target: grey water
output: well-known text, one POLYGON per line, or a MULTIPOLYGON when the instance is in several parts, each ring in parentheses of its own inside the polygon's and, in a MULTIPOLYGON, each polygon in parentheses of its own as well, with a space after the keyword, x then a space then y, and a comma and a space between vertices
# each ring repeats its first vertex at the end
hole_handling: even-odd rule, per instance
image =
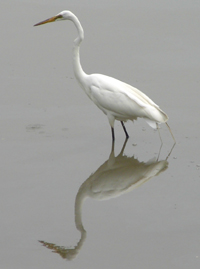
POLYGON ((127 1, 72 1, 32 1, 13 0, 1 3, 1 54, 0 143, 0 165, 1 169, 0 208, 1 215, 0 230, 0 266, 7 269, 16 268, 164 268, 200 268, 200 216, 199 212, 200 198, 199 192, 200 184, 199 73, 200 66, 199 51, 200 5, 198 1, 153 0, 127 1), (127 142, 119 121, 115 125, 116 142, 112 148, 110 127, 104 114, 91 102, 80 88, 74 77, 72 66, 72 49, 73 41, 76 36, 76 30, 71 22, 59 22, 33 28, 34 24, 56 14, 65 9, 69 9, 77 15, 81 22, 85 32, 85 39, 81 47, 81 62, 86 73, 101 73, 115 77, 140 89, 156 102, 169 115, 169 123, 177 142, 173 148, 173 140, 165 125, 161 125, 160 132, 163 142, 162 146, 158 134, 154 131, 142 120, 126 123, 130 138, 127 142))

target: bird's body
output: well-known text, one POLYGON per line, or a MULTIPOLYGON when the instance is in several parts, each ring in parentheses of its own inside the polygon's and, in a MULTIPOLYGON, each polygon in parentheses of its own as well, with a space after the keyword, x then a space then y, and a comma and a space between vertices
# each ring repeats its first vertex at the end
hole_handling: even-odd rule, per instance
POLYGON ((59 20, 71 20, 77 28, 78 33, 78 37, 74 40, 73 57, 73 64, 75 76, 80 85, 83 89, 87 95, 107 117, 112 131, 112 136, 113 142, 115 138, 114 133, 114 124, 115 120, 121 121, 122 126, 125 132, 127 138, 129 137, 123 122, 125 122, 128 120, 135 120, 139 117, 140 118, 144 118, 151 127, 156 129, 158 123, 167 123, 168 118, 167 114, 160 109, 150 98, 139 90, 121 81, 111 77, 99 74, 93 74, 89 75, 84 72, 81 66, 79 53, 80 45, 84 38, 84 32, 82 27, 78 19, 72 12, 68 11, 62 11, 62 12, 51 18, 41 22, 35 25, 35 26, 54 21, 59 20))
POLYGON ((129 85, 111 77, 99 74, 94 74, 86 76, 87 83, 82 85, 86 93, 91 100, 107 115, 110 124, 113 128, 115 119, 119 121, 136 120, 139 116, 141 118, 145 118, 148 123, 154 128, 156 128, 156 122, 160 123, 165 122, 169 119, 167 116, 154 102, 139 90, 129 85))

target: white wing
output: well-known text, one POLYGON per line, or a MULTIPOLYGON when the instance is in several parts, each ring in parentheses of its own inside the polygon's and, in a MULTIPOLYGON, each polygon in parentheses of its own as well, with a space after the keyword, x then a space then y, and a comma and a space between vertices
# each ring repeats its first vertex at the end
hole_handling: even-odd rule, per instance
POLYGON ((143 93, 137 89, 131 86, 116 79, 106 76, 98 74, 89 75, 90 92, 89 94, 94 103, 106 114, 111 113, 115 119, 122 120, 128 119, 133 120, 138 118, 136 117, 142 117, 150 120, 148 122, 152 127, 152 122, 165 122, 168 120, 168 116, 147 96, 143 93))

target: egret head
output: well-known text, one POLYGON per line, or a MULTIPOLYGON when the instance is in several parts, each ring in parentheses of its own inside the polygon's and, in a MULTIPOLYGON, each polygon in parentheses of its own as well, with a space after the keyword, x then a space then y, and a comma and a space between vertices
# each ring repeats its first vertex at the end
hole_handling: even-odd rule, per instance
POLYGON ((37 26, 48 23, 61 20, 71 20, 71 19, 73 15, 73 13, 67 10, 65 10, 61 12, 54 16, 50 18, 40 22, 34 25, 35 26, 37 26))

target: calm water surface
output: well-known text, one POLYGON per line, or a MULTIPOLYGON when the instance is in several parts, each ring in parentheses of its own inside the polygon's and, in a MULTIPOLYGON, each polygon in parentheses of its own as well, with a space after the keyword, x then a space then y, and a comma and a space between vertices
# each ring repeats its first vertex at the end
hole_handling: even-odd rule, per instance
POLYGON ((0 139, 1 177, 0 200, 1 223, 0 236, 0 268, 110 268, 182 268, 200 268, 200 219, 199 212, 200 198, 199 191, 200 187, 199 74, 200 65, 199 52, 200 4, 196 1, 146 1, 112 1, 87 1, 68 3, 64 1, 11 1, 1 4, 1 77, 0 122, 1 126, 0 139), (166 127, 162 125, 160 130, 163 142, 161 146, 158 133, 153 131, 143 120, 126 124, 130 139, 126 142, 120 123, 116 122, 116 143, 112 148, 110 128, 106 118, 93 104, 79 87, 74 77, 72 67, 72 43, 77 33, 72 23, 62 22, 34 28, 33 24, 56 14, 64 9, 69 9, 78 16, 85 30, 85 38, 81 50, 81 59, 84 70, 88 73, 97 72, 113 76, 129 83, 145 92, 170 116, 169 122, 177 142, 174 148, 172 138, 166 127))

